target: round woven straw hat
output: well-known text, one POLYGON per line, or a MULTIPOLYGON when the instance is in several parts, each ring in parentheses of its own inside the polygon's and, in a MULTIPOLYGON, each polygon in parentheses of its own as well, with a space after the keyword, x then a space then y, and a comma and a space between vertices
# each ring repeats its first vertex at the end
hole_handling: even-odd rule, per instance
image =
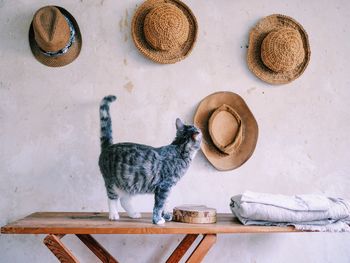
POLYGON ((204 154, 211 164, 217 169, 222 171, 231 170, 239 167, 249 159, 255 148, 258 136, 258 126, 256 120, 243 99, 237 94, 230 92, 217 92, 208 96, 201 101, 194 116, 194 124, 201 129, 203 136, 201 147, 204 154))
POLYGON ((82 40, 79 27, 75 19, 68 11, 61 7, 55 6, 46 6, 39 9, 35 14, 29 30, 29 39, 30 47, 35 58, 43 64, 52 67, 58 67, 67 65, 77 58, 80 52, 82 44, 82 40))
POLYGON ((153 61, 163 64, 169 64, 178 62, 188 56, 193 48, 196 41, 198 28, 196 19, 189 7, 179 0, 147 0, 137 9, 133 17, 131 28, 133 41, 141 53, 153 61))
POLYGON ((247 58, 248 67, 254 74, 262 80, 271 84, 286 84, 298 78, 305 70, 309 62, 311 53, 307 34, 303 27, 296 21, 292 18, 284 15, 274 14, 264 18, 251 30, 249 38, 249 44, 247 58))

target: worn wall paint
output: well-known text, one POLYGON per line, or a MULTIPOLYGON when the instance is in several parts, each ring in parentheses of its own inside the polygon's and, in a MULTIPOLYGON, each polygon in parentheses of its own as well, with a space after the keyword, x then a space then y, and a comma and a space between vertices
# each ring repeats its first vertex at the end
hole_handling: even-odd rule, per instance
MULTIPOLYGON (((98 106, 100 99, 106 94, 116 94, 119 100, 111 107, 115 141, 131 141, 158 146, 169 143, 175 135, 175 118, 180 117, 187 122, 191 122, 198 102, 213 91, 228 90, 238 93, 245 99, 258 121, 260 130, 257 148, 251 159, 239 169, 228 172, 216 172, 202 154, 198 154, 189 172, 176 187, 171 195, 170 206, 186 203, 200 203, 215 207, 221 212, 229 212, 229 197, 247 190, 289 194, 306 193, 319 193, 350 198, 350 168, 349 153, 350 115, 348 103, 350 99, 350 55, 349 51, 350 1, 279 1, 275 0, 227 1, 186 1, 196 15, 199 25, 199 38, 192 54, 185 60, 174 65, 158 65, 144 58, 135 48, 130 37, 130 23, 138 0, 120 1, 63 0, 58 3, 69 10, 79 23, 83 38, 83 49, 78 59, 69 66, 54 69, 43 66, 34 59, 30 51, 27 38, 28 30, 33 13, 49 1, 0 0, 0 122, 0 193, 0 226, 35 211, 107 211, 105 191, 97 164, 99 152, 99 129, 98 106), (304 75, 293 83, 282 86, 271 86, 260 81, 249 72, 245 61, 249 30, 260 18, 273 13, 288 14, 303 24, 309 35, 312 52, 311 61, 304 75)), ((349 234, 297 233, 299 234, 221 235, 215 248, 210 251, 204 262, 270 263, 275 262, 350 262, 349 234)), ((163 262, 182 236, 100 236, 96 237, 122 262, 163 262)), ((0 239, 0 262, 57 262, 41 242, 43 235, 12 236, 2 235, 0 239)), ((95 258, 73 237, 66 237, 65 241, 83 262, 96 262, 95 258)), ((141 211, 152 211, 153 196, 137 196, 132 203, 141 211)))

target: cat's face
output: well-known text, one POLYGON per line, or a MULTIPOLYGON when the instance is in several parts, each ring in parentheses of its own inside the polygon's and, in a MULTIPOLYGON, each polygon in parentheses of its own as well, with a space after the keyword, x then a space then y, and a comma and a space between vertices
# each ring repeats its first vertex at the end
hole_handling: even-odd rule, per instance
POLYGON ((201 129, 199 129, 193 125, 185 125, 178 117, 176 120, 177 135, 176 133, 177 138, 182 138, 191 149, 196 150, 200 149, 200 147, 202 139, 202 134, 200 130, 201 129))

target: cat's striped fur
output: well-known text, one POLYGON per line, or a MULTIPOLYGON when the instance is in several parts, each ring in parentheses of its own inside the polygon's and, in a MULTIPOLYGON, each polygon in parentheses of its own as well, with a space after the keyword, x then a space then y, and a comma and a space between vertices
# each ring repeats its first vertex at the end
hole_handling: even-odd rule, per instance
POLYGON ((115 220, 119 218, 116 206, 117 201, 120 197, 121 204, 131 218, 140 217, 140 213, 134 212, 130 205, 130 197, 136 194, 151 193, 155 193, 155 202, 153 212, 153 223, 159 224, 164 223, 164 220, 171 220, 171 215, 164 210, 165 203, 171 189, 186 172, 196 152, 199 150, 202 136, 200 130, 192 125, 184 125, 179 118, 175 121, 177 130, 175 138, 171 144, 159 148, 133 143, 121 143, 113 144, 111 122, 109 111, 109 104, 115 100, 116 96, 107 96, 102 101, 100 105, 101 133, 101 152, 99 160, 100 169, 104 179, 109 201, 110 219, 115 220))

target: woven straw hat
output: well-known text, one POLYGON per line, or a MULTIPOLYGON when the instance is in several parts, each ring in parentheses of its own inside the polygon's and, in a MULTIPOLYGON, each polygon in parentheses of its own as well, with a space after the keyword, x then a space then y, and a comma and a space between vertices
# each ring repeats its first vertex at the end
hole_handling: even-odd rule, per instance
POLYGON ((258 125, 253 115, 244 101, 239 95, 231 92, 217 92, 208 96, 201 101, 194 116, 194 124, 201 129, 203 136, 201 147, 204 154, 211 164, 217 169, 222 171, 231 170, 239 167, 249 159, 255 148, 258 136, 258 125))
POLYGON ((163 64, 169 64, 178 62, 188 56, 194 46, 196 40, 198 28, 196 19, 191 10, 182 2, 178 0, 147 0, 137 9, 133 17, 131 28, 133 41, 141 53, 153 61, 163 64))
POLYGON ((36 59, 43 64, 52 67, 58 67, 66 65, 70 63, 77 58, 81 50, 82 42, 81 34, 77 23, 73 16, 68 11, 61 7, 55 6, 45 6, 38 10, 35 14, 29 30, 29 41, 32 52, 36 59))
POLYGON ((258 77, 262 80, 271 84, 286 84, 298 78, 305 70, 309 62, 311 53, 307 34, 302 26, 292 18, 284 15, 274 14, 264 18, 250 31, 249 44, 247 59, 249 69, 258 77))

